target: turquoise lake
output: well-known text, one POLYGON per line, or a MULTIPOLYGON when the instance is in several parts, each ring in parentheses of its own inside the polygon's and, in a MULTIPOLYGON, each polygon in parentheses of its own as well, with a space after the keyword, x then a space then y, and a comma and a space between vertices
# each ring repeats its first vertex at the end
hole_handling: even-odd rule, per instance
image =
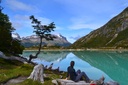
MULTIPOLYGON (((99 79, 102 75, 105 77, 105 82, 112 81, 116 81, 120 83, 120 85, 128 85, 128 52, 126 51, 122 52, 114 51, 71 51, 41 51, 41 52, 38 57, 38 58, 31 60, 39 64, 48 65, 48 67, 51 63, 55 63, 53 65, 53 69, 57 69, 55 68, 59 67, 61 71, 66 71, 68 66, 70 65, 70 61, 75 61, 75 70, 81 69, 82 71, 86 72, 86 73, 89 77, 91 79, 95 80, 99 79)), ((36 51, 24 51, 23 54, 24 57, 29 58, 27 57, 31 54, 35 55, 36 53, 36 51)))

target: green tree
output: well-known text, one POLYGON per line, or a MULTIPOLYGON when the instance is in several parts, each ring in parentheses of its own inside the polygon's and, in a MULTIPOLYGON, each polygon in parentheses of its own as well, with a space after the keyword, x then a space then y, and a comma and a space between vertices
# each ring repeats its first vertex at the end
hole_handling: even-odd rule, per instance
POLYGON ((6 14, 2 13, 2 10, 0 5, 0 51, 5 52, 3 53, 14 54, 22 54, 22 52, 24 48, 25 47, 21 46, 20 41, 18 41, 12 38, 12 32, 15 30, 12 26, 11 21, 10 23, 9 18, 6 14))
POLYGON ((16 55, 22 54, 23 50, 24 50, 24 46, 22 44, 21 46, 21 41, 16 39, 12 39, 11 44, 11 54, 16 55))
POLYGON ((9 48, 11 47, 11 43, 10 43, 12 39, 11 34, 12 31, 14 31, 14 28, 12 27, 10 22, 9 21, 8 16, 0 12, 0 50, 4 52, 9 52, 9 48))
POLYGON ((37 57, 40 52, 42 44, 42 40, 43 38, 47 40, 53 40, 55 37, 52 35, 51 34, 52 31, 54 31, 55 26, 54 22, 53 22, 48 25, 41 25, 41 21, 40 21, 37 19, 32 15, 31 17, 30 15, 30 19, 33 21, 30 23, 34 24, 31 26, 34 27, 34 31, 32 32, 36 33, 37 36, 39 36, 40 40, 39 48, 38 51, 35 56, 31 55, 29 57, 29 61, 30 63, 32 58, 37 58, 37 57))

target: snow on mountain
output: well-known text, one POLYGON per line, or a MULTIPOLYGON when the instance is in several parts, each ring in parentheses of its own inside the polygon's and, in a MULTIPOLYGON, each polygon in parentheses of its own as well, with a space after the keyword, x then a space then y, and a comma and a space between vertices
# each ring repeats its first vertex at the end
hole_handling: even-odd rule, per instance
POLYGON ((66 37, 65 37, 60 34, 53 34, 53 36, 56 36, 58 38, 63 39, 67 41, 66 37))
POLYGON ((26 39, 35 38, 39 38, 39 37, 35 35, 31 35, 31 36, 22 37, 22 39, 26 39))
POLYGON ((20 35, 17 33, 12 33, 13 40, 14 39, 21 40, 20 35))
MULTIPOLYGON (((66 37, 65 37, 60 34, 52 34, 52 36, 56 37, 53 41, 49 40, 51 41, 48 41, 44 39, 42 39, 42 45, 53 46, 65 46, 63 47, 71 45, 71 43, 67 41, 66 37)), ((37 45, 40 43, 40 40, 38 36, 34 35, 23 37, 21 39, 18 33, 13 33, 12 36, 15 40, 16 39, 21 40, 21 42, 25 47, 29 47, 37 45)))

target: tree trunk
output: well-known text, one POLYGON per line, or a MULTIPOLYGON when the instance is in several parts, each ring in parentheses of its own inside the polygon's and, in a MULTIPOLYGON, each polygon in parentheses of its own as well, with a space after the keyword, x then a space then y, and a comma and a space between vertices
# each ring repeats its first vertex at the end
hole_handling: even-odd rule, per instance
POLYGON ((28 63, 30 63, 33 58, 37 58, 39 53, 40 53, 40 52, 42 45, 42 37, 40 37, 40 42, 38 51, 34 57, 31 53, 31 55, 29 57, 28 63))
POLYGON ((44 66, 40 64, 38 65, 36 65, 33 70, 29 77, 27 78, 30 79, 36 80, 42 83, 44 83, 43 70, 44 72, 43 68, 44 70, 44 66))
POLYGON ((37 51, 36 55, 37 57, 40 52, 42 45, 42 37, 40 37, 40 42, 38 52, 37 51))

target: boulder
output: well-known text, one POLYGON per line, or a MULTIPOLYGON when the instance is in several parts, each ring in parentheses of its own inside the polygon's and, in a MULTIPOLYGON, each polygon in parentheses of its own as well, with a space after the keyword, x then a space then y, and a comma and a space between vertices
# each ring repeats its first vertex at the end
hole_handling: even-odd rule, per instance
POLYGON ((43 71, 44 67, 42 64, 38 64, 40 65, 36 65, 33 70, 29 77, 27 78, 30 79, 36 80, 42 83, 44 83, 44 78, 43 74, 44 70, 43 71))

